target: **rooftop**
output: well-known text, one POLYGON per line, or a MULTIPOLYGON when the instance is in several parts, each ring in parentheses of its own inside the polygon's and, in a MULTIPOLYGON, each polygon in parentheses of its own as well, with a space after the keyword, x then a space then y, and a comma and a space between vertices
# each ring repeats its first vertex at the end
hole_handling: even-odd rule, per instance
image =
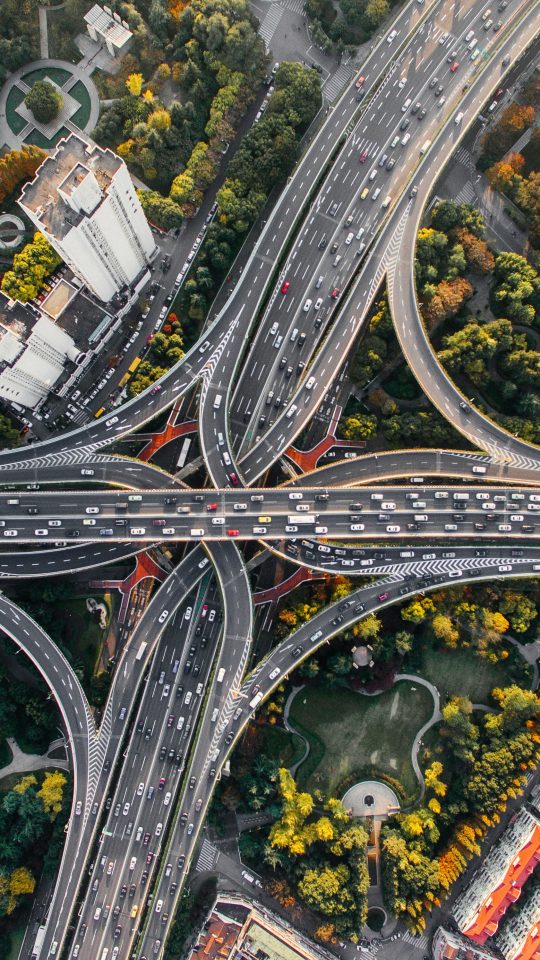
POLYGON ((96 30, 99 34, 112 43, 115 47, 120 48, 126 44, 130 39, 132 35, 131 31, 122 22, 115 19, 102 7, 98 4, 95 4, 84 17, 85 22, 96 30))
POLYGON ((36 216, 49 234, 60 240, 83 219, 82 215, 73 210, 57 191, 61 188, 69 196, 89 173, 93 174, 103 192, 107 192, 113 176, 123 163, 112 151, 102 149, 95 144, 89 145, 79 137, 72 135, 60 141, 53 154, 46 158, 39 168, 33 181, 23 188, 19 202, 36 216))

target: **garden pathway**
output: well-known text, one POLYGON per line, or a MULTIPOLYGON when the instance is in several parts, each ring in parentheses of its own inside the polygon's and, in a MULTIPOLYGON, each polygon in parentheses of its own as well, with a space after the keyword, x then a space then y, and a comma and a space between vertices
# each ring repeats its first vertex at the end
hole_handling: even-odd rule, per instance
POLYGON ((0 779, 10 775, 29 772, 45 768, 60 768, 65 770, 69 770, 69 762, 65 759, 50 759, 48 755, 51 749, 55 749, 58 745, 57 741, 49 746, 47 753, 43 755, 33 755, 23 752, 13 738, 7 738, 7 742, 14 758, 8 765, 0 769, 0 779))
POLYGON ((430 682, 423 678, 413 674, 401 673, 403 674, 396 674, 394 682, 396 683, 401 680, 406 680, 412 683, 424 686, 430 693, 433 699, 434 704, 433 711, 431 716, 415 735, 411 749, 411 762, 420 787, 420 795, 419 799, 422 800, 425 792, 425 781, 418 760, 418 754, 422 741, 423 736, 433 725, 441 720, 442 716, 440 710, 440 697, 439 692, 435 686, 430 682))
POLYGON ((294 734, 304 741, 305 747, 304 755, 295 763, 289 769, 290 774, 294 778, 299 767, 304 763, 308 756, 310 751, 310 745, 308 740, 297 728, 290 725, 288 719, 291 705, 294 698, 305 687, 294 687, 288 697, 283 710, 283 723, 285 728, 289 733, 294 734))
MULTIPOLYGON (((21 86, 20 82, 23 76, 37 70, 48 68, 56 68, 68 71, 72 75, 72 79, 68 79, 64 85, 66 91, 78 81, 84 85, 89 96, 91 105, 89 118, 83 130, 92 131, 96 125, 99 118, 100 104, 98 91, 89 74, 89 69, 85 69, 83 60, 78 64, 73 64, 63 60, 52 58, 45 58, 25 65, 12 72, 0 90, 0 145, 5 144, 10 148, 20 149, 23 143, 23 134, 26 135, 27 127, 17 135, 8 124, 6 113, 6 107, 8 96, 14 86, 21 86)), ((77 127, 77 133, 81 133, 77 127)))

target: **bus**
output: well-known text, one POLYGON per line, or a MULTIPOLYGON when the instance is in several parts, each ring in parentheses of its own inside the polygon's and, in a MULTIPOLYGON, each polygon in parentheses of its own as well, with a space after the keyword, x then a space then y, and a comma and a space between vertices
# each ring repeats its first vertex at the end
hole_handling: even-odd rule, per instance
POLYGON ((191 438, 186 438, 183 443, 178 460, 176 466, 176 470, 181 469, 185 464, 190 446, 192 441, 191 438))
POLYGON ((101 955, 100 960, 107 960, 107 958, 109 953, 109 949, 108 947, 104 947, 102 952, 101 955))
POLYGON ((98 418, 102 416, 105 411, 105 407, 101 407, 95 414, 95 418, 98 418))
POLYGON ((314 524, 318 521, 316 515, 306 514, 296 514, 288 516, 287 521, 289 525, 297 525, 314 524))
POLYGON ((141 643, 135 658, 137 662, 138 661, 141 661, 143 657, 148 644, 148 643, 144 641, 141 643))
POLYGON ((220 683, 223 681, 225 674, 225 668, 220 668, 217 675, 217 682, 220 683))
POLYGON ((36 940, 33 947, 31 956, 32 960, 36 960, 40 957, 46 929, 47 926, 43 925, 39 927, 37 935, 36 940))
POLYGON ((121 389, 127 384, 130 379, 131 374, 130 374, 128 370, 122 377, 120 381, 119 380, 118 388, 121 389))
POLYGON ((250 709, 255 709, 261 701, 263 698, 263 691, 260 691, 256 693, 256 694, 252 699, 249 704, 250 709))
POLYGON ((128 373, 133 374, 136 370, 141 362, 141 358, 140 357, 136 357, 132 362, 128 368, 128 373))

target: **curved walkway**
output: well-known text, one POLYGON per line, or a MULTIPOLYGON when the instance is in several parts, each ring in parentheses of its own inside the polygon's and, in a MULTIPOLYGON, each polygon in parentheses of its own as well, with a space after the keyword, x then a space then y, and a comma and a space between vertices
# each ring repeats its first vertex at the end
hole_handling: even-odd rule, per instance
POLYGON ((289 767, 289 772, 294 778, 299 768, 306 760, 310 752, 310 744, 308 739, 294 727, 289 724, 288 718, 291 705, 294 698, 303 688, 303 686, 293 688, 286 701, 283 712, 283 723, 286 730, 290 733, 299 737, 305 743, 305 751, 302 757, 296 762, 289 767))
POLYGON ((440 696, 438 690, 432 683, 417 675, 405 673, 400 674, 396 674, 394 682, 404 680, 424 686, 430 693, 433 699, 434 705, 431 717, 420 729, 416 734, 411 749, 411 762, 420 787, 420 793, 419 800, 423 799, 425 792, 425 781, 418 760, 418 754, 422 739, 425 734, 433 725, 441 720, 442 716, 440 709, 440 696))
POLYGON ((27 754, 20 749, 15 739, 11 738, 7 738, 7 742, 12 754, 12 761, 4 767, 0 769, 0 780, 5 777, 14 774, 24 774, 41 769, 50 768, 56 768, 68 770, 69 766, 67 759, 51 759, 48 755, 52 747, 50 747, 46 754, 40 755, 27 754))
MULTIPOLYGON (((5 143, 9 148, 20 149, 24 143, 24 138, 14 132, 7 121, 6 108, 8 96, 13 87, 26 75, 38 69, 53 68, 65 70, 71 74, 71 78, 67 80, 61 89, 66 92, 79 81, 84 84, 90 99, 90 114, 87 122, 81 132, 93 130, 97 123, 99 117, 100 107, 99 95, 96 87, 86 71, 79 66, 60 59, 46 58, 26 64, 11 73, 0 91, 0 144, 5 143)), ((70 128, 74 131, 78 129, 75 125, 69 124, 70 128)), ((20 132, 28 135, 28 126, 20 132)))

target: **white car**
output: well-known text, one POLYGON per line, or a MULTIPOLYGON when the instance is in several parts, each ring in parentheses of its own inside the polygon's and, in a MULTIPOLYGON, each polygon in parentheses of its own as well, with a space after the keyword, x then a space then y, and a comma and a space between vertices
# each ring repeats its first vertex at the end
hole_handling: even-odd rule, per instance
POLYGON ((361 531, 365 530, 365 525, 360 523, 358 524, 351 524, 350 526, 350 530, 353 531, 361 531))
POLYGON ((34 532, 36 537, 37 536, 47 536, 48 534, 48 530, 46 529, 36 529, 34 532))
POLYGON ((159 617, 158 620, 159 623, 163 623, 167 618, 169 612, 168 610, 164 610, 159 617))
POLYGON ((99 514, 100 510, 100 508, 96 506, 90 506, 85 508, 86 515, 87 514, 99 514))
POLYGON ((190 606, 189 605, 186 609, 184 617, 185 620, 188 621, 190 620, 192 613, 192 607, 190 606))
POLYGON ((48 526, 53 527, 58 527, 62 525, 62 521, 58 519, 53 519, 55 520, 49 520, 48 522, 48 526))
POLYGON ((396 525, 391 525, 386 527, 386 531, 389 533, 396 533, 400 532, 400 526, 396 525))
POLYGON ((308 298, 305 302, 303 308, 303 312, 308 312, 312 305, 312 300, 308 298))
POLYGON ((143 793, 145 788, 145 784, 142 782, 140 783, 139 784, 137 790, 137 796, 141 796, 143 793))
POLYGON ((14 537, 18 536, 18 530, 8 529, 3 531, 3 535, 7 537, 14 537))
POLYGON ((143 527, 134 527, 130 528, 130 535, 139 536, 141 536, 145 534, 145 528, 143 527))
POLYGON ((172 794, 170 793, 172 792, 167 792, 164 797, 163 802, 163 806, 168 806, 170 803, 172 794))

